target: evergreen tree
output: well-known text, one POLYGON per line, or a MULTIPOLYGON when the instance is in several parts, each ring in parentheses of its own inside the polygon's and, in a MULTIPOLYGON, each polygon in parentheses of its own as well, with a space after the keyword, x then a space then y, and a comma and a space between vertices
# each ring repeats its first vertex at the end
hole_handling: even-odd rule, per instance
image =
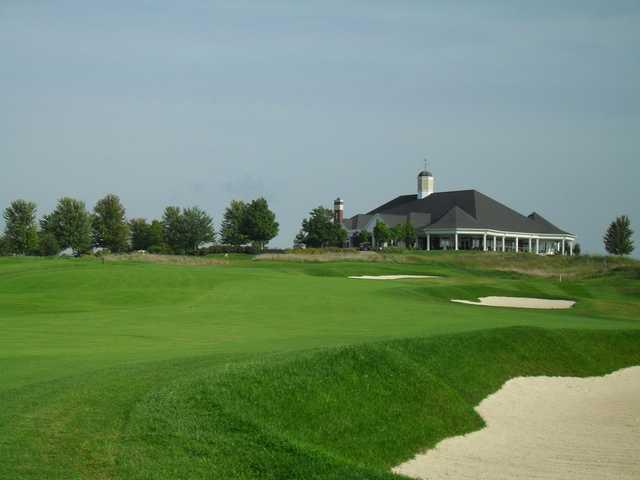
POLYGON ((265 245, 278 234, 279 226, 274 213, 270 210, 267 201, 263 198, 258 198, 247 205, 242 224, 241 233, 247 237, 259 250, 263 250, 265 245))
POLYGON ((41 221, 41 228, 43 232, 53 235, 58 244, 61 249, 71 248, 76 254, 85 253, 91 246, 91 215, 86 210, 84 202, 74 199, 68 197, 64 197, 59 200, 55 210, 50 214, 45 216, 41 221))
POLYGON ((634 249, 633 241, 632 239, 633 231, 630 227, 630 221, 627 215, 623 215, 618 217, 611 223, 603 239, 606 251, 611 254, 618 255, 628 255, 632 253, 634 249))
POLYGON ((94 245, 106 248, 113 252, 122 252, 128 250, 129 228, 125 218, 125 210, 118 196, 110 194, 98 201, 94 208, 94 212, 92 224, 94 245))
POLYGON ((230 204, 226 209, 222 222, 220 234, 222 243, 228 245, 242 245, 248 242, 247 236, 242 233, 242 226, 247 208, 247 204, 241 201, 236 200, 232 200, 230 204))
POLYGON ((38 245, 38 240, 36 220, 36 207, 35 203, 22 200, 15 200, 4 210, 5 228, 5 241, 9 252, 22 255, 35 253, 38 245))

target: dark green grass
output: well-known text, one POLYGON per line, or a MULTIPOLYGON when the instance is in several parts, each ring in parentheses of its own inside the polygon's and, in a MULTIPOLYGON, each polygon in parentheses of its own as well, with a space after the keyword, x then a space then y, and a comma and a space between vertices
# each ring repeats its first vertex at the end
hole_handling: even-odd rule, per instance
POLYGON ((252 261, 242 257, 222 266, 160 265, 148 263, 81 260, 0 259, 0 478, 391 478, 387 468, 446 436, 478 428, 482 424, 471 407, 513 375, 529 374, 596 375, 638 362, 640 303, 636 267, 571 279, 541 278, 465 264, 457 268, 455 255, 436 262, 336 262, 324 264, 252 261), (472 298, 490 294, 574 298, 578 306, 568 311, 532 311, 451 304, 450 298, 472 298), (379 282, 348 280, 349 274, 441 274, 438 280, 379 282))
POLYGON ((559 331, 552 332, 527 327, 485 331, 478 333, 379 343, 322 352, 278 362, 272 361, 221 373, 208 374, 175 384, 145 399, 135 412, 118 473, 125 478, 166 478, 157 470, 187 472, 189 478, 316 478, 392 478, 386 472, 393 466, 446 437, 475 430, 484 425, 472 408, 486 395, 498 389, 507 379, 520 375, 601 375, 622 367, 640 363, 640 333, 559 331))

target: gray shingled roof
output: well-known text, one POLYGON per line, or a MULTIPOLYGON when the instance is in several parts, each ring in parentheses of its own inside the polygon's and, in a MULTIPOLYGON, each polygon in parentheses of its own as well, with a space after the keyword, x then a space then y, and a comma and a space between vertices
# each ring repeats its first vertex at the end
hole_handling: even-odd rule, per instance
POLYGON ((401 222, 396 219, 402 217, 405 221, 409 220, 415 227, 440 228, 482 228, 525 233, 558 234, 568 234, 535 212, 527 217, 517 212, 489 197, 475 190, 463 190, 448 192, 437 192, 419 200, 416 195, 406 195, 400 196, 380 206, 364 215, 358 215, 349 219, 345 220, 345 227, 352 230, 364 228, 372 215, 379 214, 384 217, 390 215, 389 220, 392 226, 401 222), (365 221, 357 217, 367 217, 365 221))

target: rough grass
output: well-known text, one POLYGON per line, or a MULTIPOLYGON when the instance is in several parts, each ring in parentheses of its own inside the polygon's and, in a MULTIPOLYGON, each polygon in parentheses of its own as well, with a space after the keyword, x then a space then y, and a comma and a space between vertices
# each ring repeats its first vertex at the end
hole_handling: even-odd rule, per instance
POLYGON ((565 279, 533 277, 469 265, 450 254, 439 261, 400 262, 255 262, 235 256, 224 265, 170 265, 127 260, 0 258, 0 406, 0 479, 336 478, 393 478, 387 468, 444 437, 481 426, 471 407, 513 375, 529 374, 595 375, 638 362, 640 321, 640 283, 635 267, 617 266, 606 274, 565 279), (576 299, 576 308, 565 311, 528 311, 488 308, 451 304, 449 298, 473 299, 487 294, 576 299), (347 275, 430 274, 443 276, 439 279, 380 282, 349 280, 347 275))
POLYGON ((282 261, 305 262, 324 262, 347 261, 359 261, 380 262, 385 261, 385 256, 377 252, 367 251, 360 252, 348 251, 344 252, 328 251, 324 251, 319 249, 316 251, 309 251, 301 250, 295 253, 267 254, 256 255, 255 259, 261 261, 282 261))
POLYGON ((154 263, 172 265, 224 265, 230 263, 223 258, 197 256, 177 255, 168 255, 133 253, 125 254, 112 254, 98 257, 110 262, 119 262, 126 261, 154 263))
POLYGON ((628 271, 640 278, 640 262, 632 258, 591 255, 573 256, 542 256, 524 253, 503 252, 447 251, 422 251, 408 250, 401 253, 337 251, 332 250, 310 249, 309 251, 301 250, 293 253, 257 255, 256 260, 303 262, 322 262, 355 261, 416 264, 448 265, 455 268, 464 268, 478 270, 500 271, 547 278, 583 278, 604 275, 617 271, 628 271))

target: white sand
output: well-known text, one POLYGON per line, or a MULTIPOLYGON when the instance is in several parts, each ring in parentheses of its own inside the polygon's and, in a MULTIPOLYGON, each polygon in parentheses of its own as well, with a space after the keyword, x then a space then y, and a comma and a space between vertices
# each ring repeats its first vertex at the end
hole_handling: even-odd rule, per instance
POLYGON ((378 280, 390 280, 411 279, 422 279, 439 278, 438 276, 416 275, 390 275, 368 276, 351 276, 348 278, 355 279, 378 280))
POLYGON ((520 297, 512 297, 491 296, 487 297, 480 297, 478 302, 452 299, 451 302, 473 305, 500 307, 520 308, 539 309, 568 309, 575 305, 575 301, 565 300, 555 300, 520 297))
POLYGON ((640 479, 640 367, 631 367, 603 377, 580 378, 566 377, 521 377, 510 380, 499 391, 483 400, 476 409, 488 425, 482 430, 442 441, 433 449, 393 469, 394 472, 418 479, 470 479, 485 480, 528 479, 623 480, 640 479))

